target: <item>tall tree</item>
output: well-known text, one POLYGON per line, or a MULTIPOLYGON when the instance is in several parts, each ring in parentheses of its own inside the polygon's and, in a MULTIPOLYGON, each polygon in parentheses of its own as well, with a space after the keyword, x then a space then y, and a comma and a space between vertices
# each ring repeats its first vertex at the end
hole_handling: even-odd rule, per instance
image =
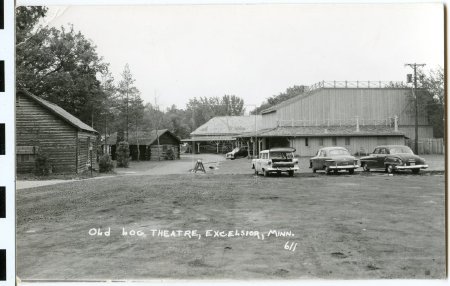
POLYGON ((207 97, 191 98, 188 102, 186 106, 186 112, 187 120, 192 128, 190 129, 195 129, 201 125, 205 123, 213 117, 218 116, 235 116, 244 114, 244 103, 243 99, 234 95, 225 95, 222 97, 207 97))
POLYGON ((434 137, 439 138, 444 138, 444 130, 445 126, 444 122, 445 110, 445 102, 444 79, 444 71, 442 67, 440 67, 431 70, 429 74, 425 74, 421 73, 419 75, 421 86, 423 91, 419 93, 419 110, 427 115, 430 123, 433 125, 433 133, 434 137))
POLYGON ((74 31, 73 26, 57 28, 39 26, 39 22, 45 15, 48 9, 44 7, 18 7, 16 11, 16 40, 16 75, 18 87, 27 89, 33 93, 60 106, 76 116, 86 123, 94 125, 93 116, 101 112, 101 104, 104 100, 105 95, 102 90, 100 82, 96 76, 107 71, 108 66, 96 52, 96 46, 79 32, 74 31))

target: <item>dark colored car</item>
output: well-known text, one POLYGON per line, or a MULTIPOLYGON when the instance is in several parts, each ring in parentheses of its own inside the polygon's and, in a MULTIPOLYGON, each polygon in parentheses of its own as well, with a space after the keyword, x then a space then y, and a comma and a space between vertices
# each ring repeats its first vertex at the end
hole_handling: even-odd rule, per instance
POLYGON ((331 173, 332 171, 337 172, 341 170, 347 171, 351 174, 353 174, 355 169, 359 167, 358 161, 355 157, 351 155, 347 149, 342 147, 326 147, 321 149, 317 152, 316 156, 310 159, 310 167, 314 173, 318 170, 325 170, 327 174, 331 173))
POLYGON ((248 151, 246 147, 237 147, 232 150, 232 151, 227 153, 226 155, 226 159, 230 159, 233 160, 240 157, 247 157, 248 155, 248 151))
POLYGON ((370 171, 372 169, 382 169, 389 173, 399 170, 410 170, 415 174, 419 173, 421 169, 425 169, 429 167, 426 164, 424 159, 414 154, 412 150, 408 146, 398 145, 388 145, 384 146, 377 146, 371 155, 360 158, 361 163, 361 167, 366 171, 370 171))

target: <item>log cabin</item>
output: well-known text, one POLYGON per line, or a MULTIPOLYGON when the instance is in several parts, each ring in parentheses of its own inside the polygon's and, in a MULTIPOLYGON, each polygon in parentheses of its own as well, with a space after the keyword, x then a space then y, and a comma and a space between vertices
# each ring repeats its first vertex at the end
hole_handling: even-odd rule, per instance
POLYGON ((88 170, 91 167, 95 168, 97 160, 97 144, 98 132, 62 108, 48 101, 38 97, 26 90, 19 90, 16 95, 16 164, 18 173, 29 173, 34 171, 36 158, 39 153, 46 154, 50 160, 53 173, 81 173, 88 170))
MULTIPOLYGON (((151 160, 155 161, 166 160, 168 150, 171 149, 176 159, 180 159, 180 147, 181 141, 175 134, 166 129, 158 129, 160 130, 144 131, 138 131, 140 132, 131 131, 128 136, 128 140, 130 151, 130 156, 132 160, 151 160)), ((116 148, 118 133, 114 132, 108 136, 102 136, 106 139, 106 143, 102 142, 102 148, 106 153, 110 152, 112 159, 116 160, 116 148)))

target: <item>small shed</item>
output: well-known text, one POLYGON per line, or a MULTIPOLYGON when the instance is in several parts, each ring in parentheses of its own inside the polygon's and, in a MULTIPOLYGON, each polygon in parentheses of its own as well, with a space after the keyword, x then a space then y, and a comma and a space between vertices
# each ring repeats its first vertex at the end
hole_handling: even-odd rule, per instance
MULTIPOLYGON (((130 155, 132 160, 166 160, 169 150, 171 150, 175 156, 175 160, 180 158, 180 148, 181 140, 174 134, 167 129, 162 129, 160 130, 134 132, 130 132, 128 136, 128 141, 130 149, 130 155)), ((111 149, 111 156, 114 161, 116 158, 117 131, 109 136, 106 136, 106 141, 109 145, 107 149, 111 149)))
POLYGON ((19 90, 16 95, 16 164, 18 173, 26 173, 33 172, 35 167, 35 160, 39 152, 44 153, 48 156, 51 162, 53 172, 58 173, 80 173, 89 169, 90 166, 96 167, 97 157, 96 153, 98 132, 62 108, 48 101, 38 97, 26 90, 19 90))

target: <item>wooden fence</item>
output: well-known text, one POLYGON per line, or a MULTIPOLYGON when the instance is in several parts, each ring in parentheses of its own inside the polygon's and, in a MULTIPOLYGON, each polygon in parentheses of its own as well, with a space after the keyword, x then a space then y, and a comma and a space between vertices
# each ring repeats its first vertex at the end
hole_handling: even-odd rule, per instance
MULTIPOLYGON (((444 140, 441 138, 428 138, 424 139, 419 139, 418 144, 418 150, 419 154, 444 154, 445 152, 445 147, 444 140)), ((410 147, 413 151, 415 148, 415 143, 414 139, 407 139, 406 141, 406 145, 410 147)))

